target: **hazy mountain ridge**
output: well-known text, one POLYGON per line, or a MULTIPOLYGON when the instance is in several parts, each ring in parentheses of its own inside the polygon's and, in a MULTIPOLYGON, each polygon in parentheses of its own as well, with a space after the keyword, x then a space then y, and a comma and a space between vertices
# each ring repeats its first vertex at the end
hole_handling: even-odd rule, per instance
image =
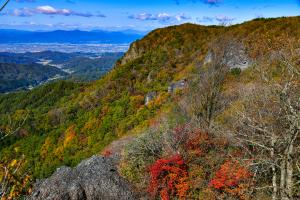
POLYGON ((51 31, 45 32, 47 31, 36 31, 34 32, 28 31, 10 30, 0 29, 0 43, 69 43, 78 44, 83 43, 110 44, 114 44, 131 43, 131 42, 141 38, 144 35, 140 33, 128 32, 129 31, 123 32, 122 31, 116 32, 104 31, 100 30, 96 31, 82 31, 78 30, 68 31, 63 30, 51 31))

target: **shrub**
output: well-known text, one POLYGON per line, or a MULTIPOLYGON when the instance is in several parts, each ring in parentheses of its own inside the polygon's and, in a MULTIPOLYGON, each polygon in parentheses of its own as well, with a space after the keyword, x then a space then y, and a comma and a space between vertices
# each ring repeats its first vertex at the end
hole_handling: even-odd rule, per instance
POLYGON ((251 173, 249 172, 247 168, 243 167, 239 162, 235 161, 226 161, 220 168, 216 173, 213 179, 211 180, 210 185, 211 186, 221 192, 227 193, 231 195, 239 197, 239 199, 246 199, 245 192, 245 191, 249 188, 250 184, 251 173))
POLYGON ((24 195, 28 195, 31 186, 30 183, 32 181, 30 176, 26 173, 25 173, 20 169, 22 165, 27 164, 23 156, 19 161, 15 159, 6 165, 0 163, 0 196, 1 200, 4 200, 17 199, 17 197, 24 195))
POLYGON ((160 130, 156 130, 155 128, 151 128, 143 134, 126 146, 123 160, 121 166, 121 172, 126 178, 135 183, 141 183, 141 185, 145 185, 140 181, 146 181, 144 176, 147 171, 147 167, 156 160, 162 156, 164 144, 163 145, 164 138, 163 140, 163 135, 160 130))
POLYGON ((150 173, 151 179, 149 187, 149 191, 151 195, 155 197, 155 196, 159 195, 163 200, 168 200, 173 197, 177 197, 180 199, 185 199, 187 192, 189 189, 189 184, 188 167, 180 155, 176 155, 168 159, 160 159, 150 166, 150 173))
POLYGON ((105 157, 109 157, 112 156, 112 152, 110 150, 106 150, 101 154, 105 157))
POLYGON ((169 143, 169 146, 173 149, 170 151, 176 152, 180 151, 180 153, 187 161, 192 160, 196 157, 199 157, 209 150, 208 149, 212 146, 213 141, 212 140, 207 133, 201 130, 190 124, 185 124, 179 126, 175 128, 166 136, 169 143))
POLYGON ((232 68, 230 71, 232 75, 237 76, 239 76, 241 73, 242 72, 240 68, 232 68))

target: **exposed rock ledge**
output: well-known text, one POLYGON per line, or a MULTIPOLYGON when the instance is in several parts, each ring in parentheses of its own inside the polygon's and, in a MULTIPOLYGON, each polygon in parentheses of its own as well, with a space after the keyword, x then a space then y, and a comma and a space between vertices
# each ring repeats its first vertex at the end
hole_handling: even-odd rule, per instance
POLYGON ((118 172, 111 159, 100 156, 93 156, 92 158, 82 161, 76 168, 64 167, 59 168, 51 177, 35 185, 32 195, 29 199, 36 200, 133 200, 137 199, 132 189, 126 180, 119 176, 118 172))

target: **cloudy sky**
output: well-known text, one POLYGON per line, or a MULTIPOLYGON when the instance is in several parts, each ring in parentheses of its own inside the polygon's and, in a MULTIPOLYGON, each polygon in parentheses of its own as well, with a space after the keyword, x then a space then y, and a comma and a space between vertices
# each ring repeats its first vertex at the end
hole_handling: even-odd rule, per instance
MULTIPOLYGON (((146 31, 161 27, 188 22, 196 23, 205 25, 225 23, 233 24, 259 17, 300 16, 300 0, 222 0, 11 0, 7 6, 0 14, 0 28, 8 28, 32 30, 80 29, 83 30, 102 29, 111 30, 130 29, 146 31)), ((1 3, 6 0, 0 0, 1 3)))

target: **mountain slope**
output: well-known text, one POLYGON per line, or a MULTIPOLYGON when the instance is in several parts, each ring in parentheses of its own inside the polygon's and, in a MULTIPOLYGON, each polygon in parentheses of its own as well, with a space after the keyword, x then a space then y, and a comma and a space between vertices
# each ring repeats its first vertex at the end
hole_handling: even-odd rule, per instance
MULTIPOLYGON (((208 27, 191 24, 186 24, 155 30, 142 39, 132 44, 129 50, 111 71, 101 79, 79 89, 71 95, 60 99, 45 109, 43 105, 31 108, 27 105, 10 109, 6 108, 0 111, 1 120, 0 127, 3 133, 15 129, 18 123, 10 124, 10 116, 18 122, 29 118, 18 133, 0 142, 0 156, 3 163, 9 163, 14 159, 20 160, 24 153, 26 161, 22 168, 28 171, 33 179, 47 177, 59 166, 63 164, 73 166, 85 158, 101 152, 105 146, 114 140, 124 135, 135 133, 139 133, 153 123, 155 117, 171 109, 176 99, 173 94, 168 93, 168 89, 171 84, 184 80, 188 81, 194 78, 197 70, 207 70, 205 64, 210 57, 210 53, 218 46, 225 45, 229 46, 229 54, 224 56, 229 67, 233 69, 243 64, 245 58, 249 64, 240 76, 234 76, 230 73, 226 74, 226 81, 223 87, 225 95, 249 83, 255 84, 258 80, 260 75, 254 67, 259 64, 268 66, 260 61, 265 57, 286 46, 286 37, 291 41, 299 41, 300 35, 300 21, 298 16, 293 18, 287 18, 256 20, 242 24, 228 27, 220 27, 214 26, 208 27), (154 100, 149 104, 145 105, 145 99, 150 93, 155 94, 154 100), (31 148, 34 143, 34 152, 31 148)), ((2 96, 1 106, 7 104, 8 98, 2 96)), ((235 99, 234 95, 229 95, 231 99, 235 99)), ((31 94, 39 91, 34 89, 31 94)), ((272 74, 279 73, 272 70, 272 74)), ((13 97, 16 98, 24 92, 13 97)))
POLYGON ((96 80, 100 77, 109 72, 116 62, 116 61, 122 57, 123 53, 104 53, 100 56, 95 58, 78 56, 78 57, 71 59, 70 61, 63 64, 63 69, 66 69, 73 72, 70 77, 75 79, 91 81, 92 80, 96 80))
POLYGON ((29 86, 35 86, 57 75, 57 78, 61 78, 77 80, 92 81, 98 79, 110 70, 118 59, 124 54, 122 53, 103 53, 99 55, 78 53, 65 53, 49 51, 42 52, 12 53, 0 53, 0 63, 2 63, 0 69, 1 73, 0 78, 1 86, 0 93, 8 92, 17 90, 28 89, 29 86))
POLYGON ((40 65, 34 63, 25 65, 21 64, 4 63, 0 63, 0 93, 2 93, 16 90, 24 88, 28 88, 30 85, 34 86, 51 78, 58 77, 62 77, 67 75, 68 74, 59 69, 51 66, 40 65))
POLYGON ((37 58, 33 58, 25 56, 22 54, 6 53, 0 53, 0 63, 7 63, 24 64, 29 64, 38 62, 38 60, 37 58))

